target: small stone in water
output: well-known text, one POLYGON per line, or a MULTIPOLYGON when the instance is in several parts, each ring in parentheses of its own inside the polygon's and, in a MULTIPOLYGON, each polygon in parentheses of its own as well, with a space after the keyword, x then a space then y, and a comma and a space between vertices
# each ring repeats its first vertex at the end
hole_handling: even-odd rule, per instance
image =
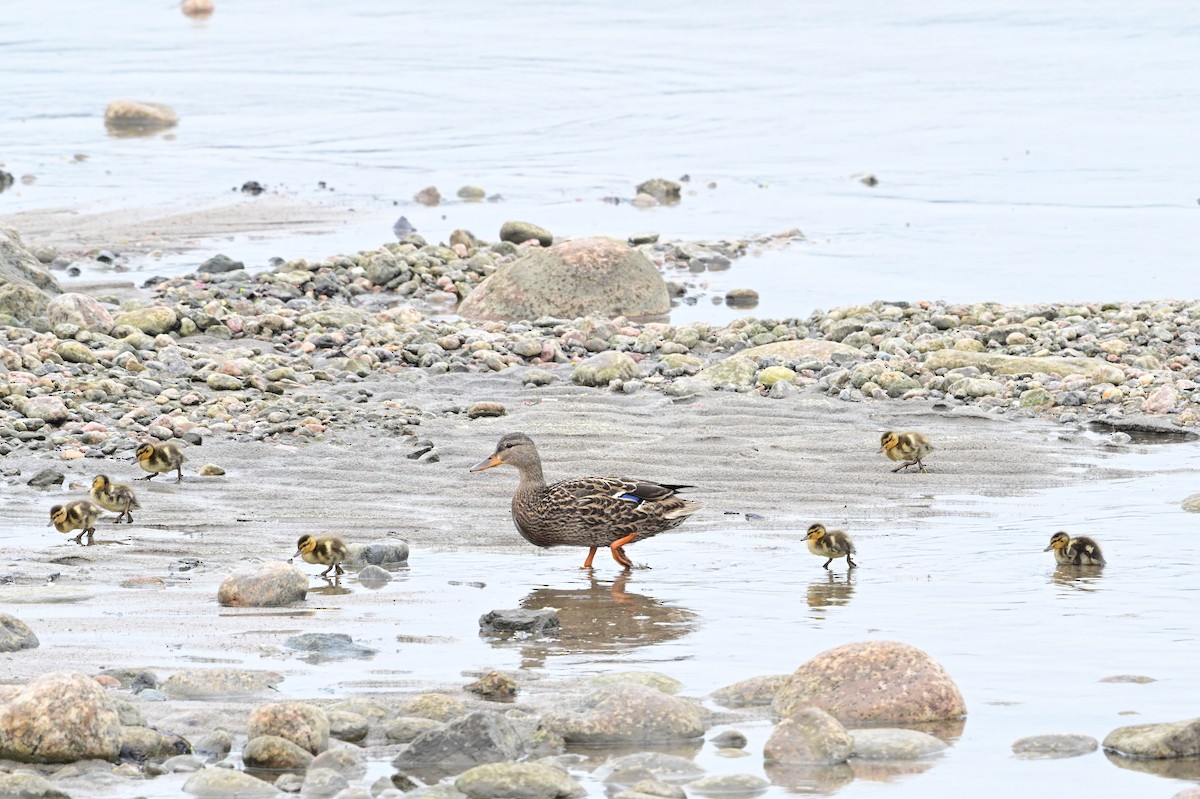
POLYGON ((226 473, 223 468, 215 464, 206 464, 196 471, 200 476, 220 476, 226 473))

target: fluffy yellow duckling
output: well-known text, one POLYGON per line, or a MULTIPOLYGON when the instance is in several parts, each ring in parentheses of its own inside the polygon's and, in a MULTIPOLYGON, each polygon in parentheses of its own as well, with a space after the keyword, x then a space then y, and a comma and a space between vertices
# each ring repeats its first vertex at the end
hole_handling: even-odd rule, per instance
POLYGON ((105 475, 97 475, 93 481, 90 492, 91 498, 99 505, 106 510, 118 513, 116 523, 120 523, 123 519, 132 524, 131 509, 141 508, 130 486, 122 483, 114 483, 105 475))
POLYGON ((81 543, 84 535, 88 535, 88 542, 91 544, 95 530, 95 524, 102 511, 100 507, 87 500, 75 500, 62 505, 54 505, 50 510, 50 521, 47 526, 53 526, 61 533, 70 533, 73 529, 82 531, 73 540, 77 543, 81 543))
POLYGON ((881 447, 878 452, 885 453, 890 460, 905 462, 891 471, 895 472, 916 465, 921 473, 927 471, 921 460, 933 450, 928 438, 924 434, 914 431, 899 433, 888 431, 881 436, 881 447))
POLYGON ((1052 536, 1050 543, 1043 551, 1053 551, 1056 562, 1061 565, 1094 566, 1103 566, 1106 562, 1097 542, 1091 538, 1084 536, 1072 537, 1062 530, 1052 536))
POLYGON ((317 537, 307 534, 300 537, 297 543, 297 550, 293 558, 299 555, 306 563, 327 565, 326 569, 318 576, 326 577, 331 570, 335 570, 335 576, 345 573, 340 564, 348 557, 348 550, 343 540, 335 536, 327 536, 317 537))
POLYGON ((139 446, 134 454, 142 470, 149 472, 147 476, 139 479, 150 480, 157 474, 177 470, 177 483, 182 483, 182 464, 186 459, 178 446, 172 442, 159 442, 157 443, 145 443, 139 446))
POLYGON ((827 530, 824 525, 817 523, 809 526, 805 539, 809 551, 815 555, 829 558, 822 567, 829 570, 829 565, 834 558, 846 557, 850 570, 857 566, 850 556, 856 551, 852 540, 848 534, 840 530, 827 530))

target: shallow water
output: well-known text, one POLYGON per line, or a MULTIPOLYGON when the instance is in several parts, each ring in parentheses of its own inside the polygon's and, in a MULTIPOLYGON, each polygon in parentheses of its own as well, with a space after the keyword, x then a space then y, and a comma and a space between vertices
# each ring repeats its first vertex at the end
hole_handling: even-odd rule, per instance
MULTIPOLYGON (((347 576, 335 584, 316 578, 304 611, 216 609, 212 612, 262 622, 240 627, 231 650, 206 652, 181 643, 172 604, 164 601, 161 617, 138 618, 138 630, 152 631, 142 643, 154 668, 227 665, 289 672, 279 689, 283 697, 342 696, 361 691, 460 686, 480 671, 499 668, 542 683, 627 670, 658 670, 683 682, 683 695, 700 696, 749 676, 789 672, 820 651, 851 641, 873 638, 900 640, 925 649, 945 666, 963 691, 970 713, 950 752, 909 774, 859 767, 793 775, 762 771, 761 748, 771 728, 767 721, 731 725, 749 736, 748 758, 721 758, 709 744, 695 750, 695 759, 712 773, 753 773, 778 782, 767 796, 814 789, 846 796, 941 796, 969 784, 980 796, 999 797, 1069 784, 1075 794, 1104 797, 1169 794, 1182 786, 1165 775, 1200 779, 1200 766, 1185 762, 1115 764, 1101 752, 1066 760, 1019 760, 1008 749, 1020 736, 1073 731, 1100 739, 1120 725, 1187 718, 1200 639, 1195 613, 1200 516, 1181 511, 1180 499, 1195 491, 1200 470, 1200 444, 1179 444, 1100 455, 1110 467, 1134 471, 1130 478, 1086 482, 1015 498, 926 495, 914 480, 887 483, 897 510, 894 523, 854 530, 861 566, 850 575, 840 561, 828 573, 797 541, 807 518, 726 516, 717 530, 690 533, 686 527, 630 548, 635 562, 653 566, 622 576, 602 552, 593 576, 576 570, 582 551, 525 549, 517 553, 416 551, 387 587, 371 591, 347 576), (557 606, 565 629, 556 639, 501 641, 478 635, 478 617, 494 608, 557 606), (374 657, 309 663, 282 647, 283 639, 302 632, 343 632, 379 652, 374 657), (1093 535, 1102 543, 1110 565, 1101 571, 1056 568, 1043 547, 1056 528, 1093 535), (1148 684, 1099 682, 1123 673, 1152 677, 1148 684), (915 501, 934 512, 915 520, 906 508, 915 501), (263 647, 261 656, 245 656, 244 640, 263 647)), ((120 603, 105 600, 115 589, 97 587, 82 604, 24 605, 17 613, 46 627, 54 617, 121 616, 120 603)), ((199 568, 168 589, 212 595, 224 571, 199 568)), ((96 645, 95 634, 82 625, 52 642, 61 648, 96 645)), ((8 547, 36 534, 44 547, 44 530, 11 531, 0 543, 8 547)), ((602 795, 600 782, 588 782, 592 795, 602 795)), ((100 540, 119 538, 102 525, 100 540)))
MULTIPOLYGON (((529 218, 562 235, 625 235, 647 229, 689 238, 736 238, 800 227, 809 241, 707 277, 714 292, 748 285, 764 296, 756 314, 777 317, 877 298, 1023 302, 1200 296, 1198 190, 1185 166, 1194 160, 1193 132, 1200 127, 1200 8, 1167 3, 1083 2, 974 9, 943 0, 916 3, 703 5, 517 2, 497 5, 458 1, 415 7, 351 0, 332 8, 316 0, 223 2, 206 22, 186 19, 170 1, 151 7, 69 2, 9 4, 0 36, 0 72, 9 75, 0 122, 3 169, 37 179, 0 194, 0 214, 64 205, 93 209, 212 205, 249 179, 300 198, 355 208, 357 221, 320 236, 288 236, 286 229, 207 243, 191 258, 153 265, 151 271, 186 270, 217 249, 258 266, 272 256, 315 257, 379 246, 401 212, 432 240, 463 226, 491 238, 506 218, 529 218), (170 103, 183 120, 171 133, 143 138, 113 138, 103 131, 103 107, 118 96, 170 103), (632 196, 634 185, 649 176, 692 177, 680 206, 642 211, 602 199, 632 196), (453 195, 463 183, 480 184, 503 202, 466 205, 453 195), (449 199, 437 209, 412 204, 413 193, 432 183, 449 199), (852 176, 865 170, 879 177, 871 189, 852 176)), ((706 296, 697 307, 677 309, 676 319, 722 319, 749 312, 713 307, 706 296)), ((119 249, 121 241, 85 243, 119 249)))

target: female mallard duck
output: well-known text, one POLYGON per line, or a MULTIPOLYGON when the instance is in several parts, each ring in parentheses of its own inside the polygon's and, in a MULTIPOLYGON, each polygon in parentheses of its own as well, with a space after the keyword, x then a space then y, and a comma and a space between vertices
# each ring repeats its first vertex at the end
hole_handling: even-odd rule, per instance
POLYGON ((886 453, 887 457, 893 461, 905 461, 900 465, 891 471, 895 472, 916 465, 920 472, 927 472, 921 460, 930 453, 933 448, 925 435, 914 431, 899 433, 888 431, 881 436, 881 447, 877 452, 886 453))
POLYGON ((817 523, 809 526, 805 539, 809 551, 815 555, 829 558, 822 567, 829 570, 829 565, 834 558, 846 557, 850 570, 857 566, 850 556, 856 551, 852 540, 848 534, 840 530, 827 530, 824 525, 817 523))
POLYGON ((299 556, 307 563, 324 565, 328 566, 319 576, 326 577, 331 570, 336 570, 334 575, 340 575, 344 573, 341 563, 348 557, 348 549, 343 540, 335 536, 327 536, 317 537, 307 534, 300 537, 297 543, 297 550, 293 558, 299 556))
POLYGON ((182 464, 186 459, 178 446, 172 442, 160 442, 158 443, 145 443, 139 446, 134 454, 141 468, 149 473, 146 477, 138 479, 150 480, 157 474, 177 470, 177 483, 182 483, 182 464))
POLYGON ((1056 562, 1061 565, 1092 566, 1103 566, 1106 562, 1097 542, 1091 538, 1086 536, 1070 537, 1067 532, 1059 531, 1052 536, 1050 543, 1043 551, 1053 551, 1056 562))
POLYGON ((50 510, 50 521, 47 526, 53 526, 61 533, 70 533, 73 529, 82 531, 73 540, 77 543, 81 543, 84 535, 88 535, 88 542, 91 544, 95 530, 95 524, 103 509, 88 500, 75 500, 62 505, 54 505, 50 510))
POLYGON ((105 475, 97 475, 93 481, 90 492, 91 498, 104 509, 119 513, 115 523, 119 523, 124 519, 132 524, 131 509, 141 508, 130 486, 122 483, 114 483, 105 475))
POLYGON ((522 432, 502 436, 491 456, 472 467, 471 471, 479 471, 505 464, 515 466, 519 470, 520 481, 512 500, 512 515, 517 529, 526 540, 539 547, 566 546, 590 547, 582 568, 591 568, 597 548, 607 546, 617 563, 627 568, 633 565, 622 548, 638 539, 649 537, 676 527, 703 506, 675 495, 677 491, 692 487, 686 485, 662 484, 626 478, 586 477, 565 480, 546 485, 540 458, 533 441, 522 432))

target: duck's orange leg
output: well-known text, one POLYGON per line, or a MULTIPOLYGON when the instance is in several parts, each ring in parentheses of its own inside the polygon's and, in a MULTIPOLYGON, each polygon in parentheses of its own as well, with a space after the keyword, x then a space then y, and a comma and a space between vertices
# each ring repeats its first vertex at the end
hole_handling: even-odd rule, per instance
POLYGON ((623 551, 623 547, 628 544, 633 542, 637 537, 637 533, 632 533, 611 543, 609 547, 615 561, 626 568, 632 568, 633 564, 623 551))
POLYGON ((591 569, 593 560, 598 548, 596 547, 591 547, 583 565, 579 568, 584 569, 591 569))

